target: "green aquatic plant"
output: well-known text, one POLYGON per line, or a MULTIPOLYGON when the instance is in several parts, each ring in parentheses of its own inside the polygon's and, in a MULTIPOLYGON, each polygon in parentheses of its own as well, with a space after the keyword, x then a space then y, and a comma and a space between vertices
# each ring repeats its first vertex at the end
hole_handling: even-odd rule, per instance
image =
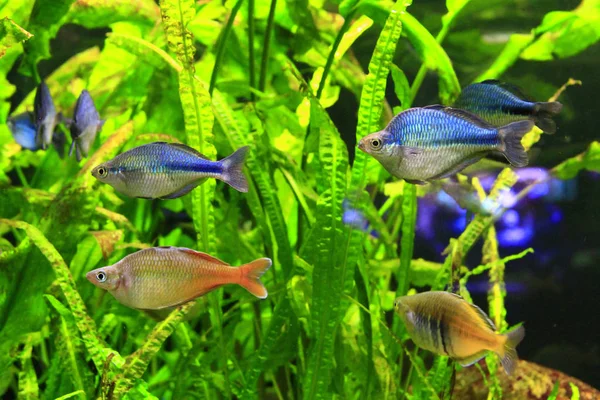
MULTIPOLYGON (((543 61, 574 56, 598 41, 599 2, 585 0, 574 10, 537 15, 531 33, 512 33, 503 47, 470 50, 487 61, 460 72, 443 42, 464 40, 452 31, 455 24, 486 7, 475 0, 447 0, 442 16, 420 18, 427 6, 407 1, 325 0, 216 1, 168 0, 107 1, 19 0, 0 2, 0 318, 0 394, 25 398, 271 398, 286 399, 377 398, 446 399, 452 396, 457 366, 453 360, 414 348, 402 322, 393 312, 394 299, 417 289, 450 290, 470 300, 467 283, 473 276, 489 275, 488 313, 502 334, 515 322, 505 304, 504 270, 515 260, 527 256, 533 249, 507 255, 500 252, 495 226, 498 215, 475 214, 462 233, 448 243, 442 263, 415 257, 415 242, 418 200, 431 189, 393 179, 373 158, 353 146, 360 138, 384 128, 394 114, 433 96, 432 102, 451 104, 468 82, 499 78, 520 59, 543 61), (164 312, 145 312, 125 307, 84 279, 88 271, 117 262, 132 251, 153 246, 180 246, 210 253, 232 264, 263 257, 273 258, 273 267, 262 279, 270 295, 261 302, 237 287, 223 287, 195 301, 164 312), (122 152, 152 141, 184 142, 213 160, 250 145, 245 171, 249 179, 249 193, 240 193, 211 178, 183 198, 164 201, 126 198, 91 176, 92 168, 122 152), (28 152, 15 143, 5 122, 9 116, 33 110, 35 88, 44 77, 58 111, 70 117, 80 91, 88 89, 105 124, 85 161, 62 158, 56 150, 28 152), (347 203, 368 217, 368 232, 343 223, 347 203), (479 265, 470 265, 466 258, 480 240, 483 244, 479 265), (69 47, 69 35, 85 37, 84 49, 69 47), (424 86, 437 83, 436 93, 427 95, 424 86)), ((594 140, 581 155, 553 163, 551 177, 571 180, 582 170, 600 171, 600 144, 594 140)), ((494 204, 502 192, 516 185, 517 175, 504 165, 488 194, 475 177, 471 180, 480 201, 494 204)), ((484 376, 490 399, 508 396, 497 357, 489 355, 484 376)), ((527 149, 537 145, 543 134, 536 128, 522 141, 527 149)), ((579 386, 570 385, 571 398, 579 398, 579 386)), ((519 192, 521 198, 539 181, 519 192)), ((69 132, 60 124, 54 134, 69 132)), ((548 96, 558 88, 541 91, 548 96)))

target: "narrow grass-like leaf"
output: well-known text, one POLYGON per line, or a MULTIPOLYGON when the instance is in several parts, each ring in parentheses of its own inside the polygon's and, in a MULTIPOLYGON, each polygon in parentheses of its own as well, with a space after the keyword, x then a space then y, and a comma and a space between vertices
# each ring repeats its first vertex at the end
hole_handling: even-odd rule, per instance
POLYGON ((78 390, 84 399, 86 395, 87 388, 90 396, 89 389, 92 385, 85 380, 87 371, 85 363, 80 359, 80 348, 79 337, 77 334, 77 327, 73 319, 71 312, 57 299, 51 295, 45 295, 46 298, 58 313, 60 321, 58 322, 60 335, 57 339, 56 345, 67 371, 69 379, 72 381, 74 389, 78 390))
POLYGON ((21 367, 18 374, 18 398, 26 400, 34 400, 39 398, 39 387, 36 373, 31 359, 32 355, 32 336, 28 336, 26 340, 22 351, 19 356, 21 367))
MULTIPOLYGON (((276 194, 273 190, 274 184, 263 166, 264 160, 259 160, 255 151, 250 151, 247 157, 246 163, 254 181, 260 193, 263 207, 269 219, 270 225, 277 243, 279 263, 287 278, 293 267, 292 251, 287 234, 288 231, 279 200, 276 194)), ((237 148, 252 144, 250 132, 245 131, 237 120, 232 109, 225 98, 219 91, 215 90, 213 99, 215 115, 217 116, 217 120, 225 133, 232 147, 237 148)))
POLYGON ((192 301, 178 307, 170 313, 168 317, 155 326, 142 345, 137 351, 127 357, 124 364, 122 377, 116 383, 115 394, 119 399, 141 378, 155 354, 159 351, 164 341, 169 337, 191 308, 195 306, 195 302, 192 301))
POLYGON ((577 386, 571 382, 569 382, 569 385, 572 393, 571 398, 571 400, 580 400, 580 392, 578 386, 577 386))
POLYGON ((317 187, 322 189, 317 206, 316 234, 318 239, 316 261, 313 273, 313 294, 311 311, 313 322, 315 341, 311 350, 304 390, 304 398, 309 399, 329 398, 329 387, 334 359, 334 342, 339 322, 343 314, 340 309, 345 283, 345 275, 351 270, 345 266, 345 249, 338 245, 344 240, 345 227, 342 222, 342 205, 346 191, 346 175, 348 164, 346 148, 337 131, 316 100, 311 100, 311 129, 317 130, 320 138, 319 159, 320 170, 317 187))
MULTIPOLYGON (((213 145, 213 116, 210 96, 206 88, 194 76, 194 59, 195 49, 192 35, 186 28, 186 24, 191 21, 195 13, 193 0, 161 0, 160 5, 164 29, 166 34, 170 49, 176 56, 183 69, 179 74, 179 85, 180 99, 182 104, 188 145, 194 148, 211 160, 216 159, 216 151, 213 145)), ((214 213, 212 205, 214 190, 216 184, 214 180, 208 180, 191 193, 194 225, 196 230, 199 249, 213 254, 216 245, 214 237, 214 213)))

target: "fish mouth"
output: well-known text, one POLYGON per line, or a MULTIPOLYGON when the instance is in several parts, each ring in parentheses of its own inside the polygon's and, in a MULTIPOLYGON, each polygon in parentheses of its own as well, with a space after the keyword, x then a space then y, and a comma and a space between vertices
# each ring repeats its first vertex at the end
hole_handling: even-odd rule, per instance
POLYGON ((362 141, 361 139, 357 145, 358 148, 364 152, 366 152, 364 145, 363 139, 362 141))
POLYGON ((94 271, 91 271, 86 274, 86 279, 92 283, 94 283, 93 280, 95 276, 95 275, 94 271))

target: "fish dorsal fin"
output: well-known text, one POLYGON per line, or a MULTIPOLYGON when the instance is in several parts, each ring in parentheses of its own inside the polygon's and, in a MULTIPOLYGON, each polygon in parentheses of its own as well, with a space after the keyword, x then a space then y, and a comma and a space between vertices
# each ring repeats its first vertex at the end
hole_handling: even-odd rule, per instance
POLYGON ((482 84, 491 85, 499 87, 509 92, 520 99, 528 101, 532 101, 530 97, 523 93, 520 88, 515 85, 497 80, 493 79, 491 79, 480 82, 482 84))
POLYGON ((422 108, 426 109, 441 110, 445 108, 445 106, 438 104, 434 104, 436 105, 430 105, 422 107, 422 108))
POLYGON ((445 113, 465 120, 481 128, 486 129, 498 129, 492 125, 471 112, 456 108, 440 106, 430 107, 429 108, 438 110, 445 113))
POLYGON ((179 149, 188 153, 196 156, 206 160, 209 160, 209 158, 199 152, 195 149, 187 145, 180 143, 157 142, 156 142, 157 143, 165 144, 179 149))
POLYGON ((186 248, 176 247, 171 247, 169 248, 176 249, 181 252, 186 253, 195 257, 198 257, 209 262, 211 262, 222 265, 226 266, 230 266, 231 265, 217 258, 205 253, 186 248))

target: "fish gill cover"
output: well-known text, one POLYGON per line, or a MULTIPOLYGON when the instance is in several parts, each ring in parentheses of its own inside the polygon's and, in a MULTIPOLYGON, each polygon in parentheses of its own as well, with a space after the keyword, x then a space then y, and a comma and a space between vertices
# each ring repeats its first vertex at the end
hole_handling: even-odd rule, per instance
MULTIPOLYGON (((452 0, 410 5, 410 0, 14 0, 0 4, 0 396, 11 398, 480 399, 595 398, 600 362, 589 355, 581 369, 558 371, 516 358, 514 347, 528 330, 524 341, 516 348, 523 360, 535 360, 536 344, 548 329, 538 321, 547 304, 521 300, 535 281, 506 276, 533 263, 548 263, 550 234, 565 231, 565 238, 581 236, 565 228, 585 217, 568 211, 581 180, 582 194, 599 185, 600 143, 588 134, 580 99, 598 95, 591 82, 581 86, 560 63, 582 64, 574 78, 595 77, 600 36, 600 1, 584 0, 575 8, 543 14, 536 0, 520 8, 511 2, 452 0), (393 117, 413 107, 436 106, 442 126, 459 123, 455 135, 446 135, 429 120, 405 127, 415 138, 407 148, 400 138, 391 143, 370 143, 388 147, 393 162, 415 171, 408 181, 392 175, 359 142, 369 135, 384 132, 393 117), (418 292, 447 291, 461 296, 465 311, 477 303, 477 313, 468 313, 499 343, 494 347, 466 341, 457 314, 428 316, 426 306, 401 318, 394 310, 395 300, 418 292), (462 88, 485 80, 519 86, 533 98, 508 101, 478 85, 477 98, 457 102, 462 88), (161 156, 116 164, 119 156, 154 142, 161 156), (422 173, 422 153, 442 147, 435 176, 422 173), (514 169, 494 152, 503 153, 510 144, 528 169, 514 169), (472 147, 483 140, 474 125, 494 133, 494 148, 472 147), (502 134, 514 130, 494 121, 520 121, 519 134, 508 143, 502 134), (458 354, 446 346, 462 343, 475 354, 458 354), (159 197, 153 191, 152 181, 172 185, 159 197), (533 125, 542 113, 549 136, 533 125), (527 302, 544 308, 525 313, 527 302), (70 146, 78 152, 76 157, 63 157, 70 146), (415 343, 437 343, 421 350, 415 343), (113 266, 127 264, 126 274, 113 266)), ((596 349, 587 339, 598 329, 581 325, 574 343, 596 349)), ((578 266, 599 258, 592 250, 575 259, 578 266)), ((588 221, 585 236, 598 237, 598 230, 588 221)))

